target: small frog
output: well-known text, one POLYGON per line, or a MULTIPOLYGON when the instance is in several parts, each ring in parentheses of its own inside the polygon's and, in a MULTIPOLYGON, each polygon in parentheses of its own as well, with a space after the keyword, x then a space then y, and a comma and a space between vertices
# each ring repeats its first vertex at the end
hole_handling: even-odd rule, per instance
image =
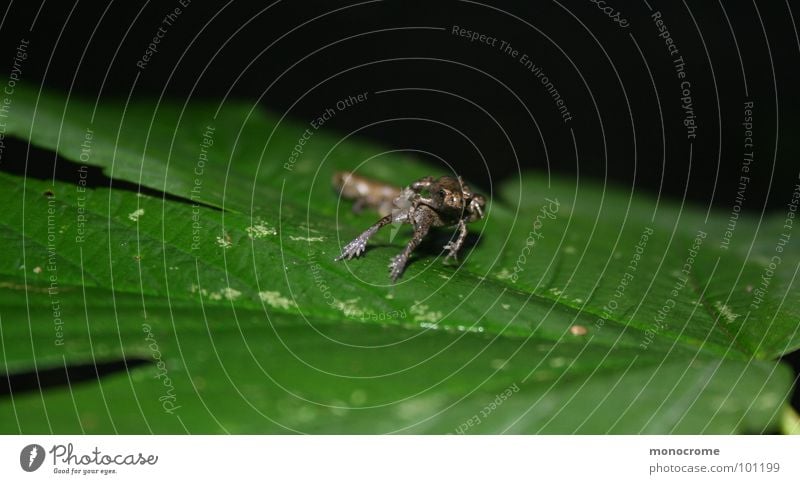
POLYGON ((343 248, 342 253, 334 260, 351 259, 360 255, 364 252, 368 239, 385 225, 407 223, 413 225, 414 233, 403 251, 392 259, 389 265, 391 281, 396 281, 403 272, 411 254, 427 234, 431 227, 446 227, 457 226, 459 230, 457 238, 444 246, 448 251, 445 262, 451 258, 457 261, 457 254, 468 234, 467 223, 483 219, 486 200, 484 196, 472 192, 460 177, 443 176, 437 179, 429 176, 420 179, 400 191, 399 195, 393 200, 393 209, 343 248))

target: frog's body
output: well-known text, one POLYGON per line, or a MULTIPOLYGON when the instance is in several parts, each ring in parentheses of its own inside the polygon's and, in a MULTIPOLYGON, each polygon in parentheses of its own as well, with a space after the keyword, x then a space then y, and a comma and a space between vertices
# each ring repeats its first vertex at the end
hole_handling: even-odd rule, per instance
POLYGON ((457 239, 448 243, 445 247, 449 251, 445 260, 451 258, 456 259, 459 250, 463 244, 468 232, 466 224, 480 219, 484 216, 485 199, 482 195, 473 193, 460 177, 443 176, 437 179, 426 177, 416 181, 408 187, 398 191, 398 195, 393 200, 393 209, 351 242, 344 247, 340 256, 336 260, 351 259, 360 255, 365 249, 368 239, 384 226, 393 223, 409 223, 415 228, 412 238, 401 253, 393 258, 389 265, 391 272, 391 278, 394 282, 401 276, 411 254, 427 234, 431 227, 443 227, 458 226, 459 232, 457 239))

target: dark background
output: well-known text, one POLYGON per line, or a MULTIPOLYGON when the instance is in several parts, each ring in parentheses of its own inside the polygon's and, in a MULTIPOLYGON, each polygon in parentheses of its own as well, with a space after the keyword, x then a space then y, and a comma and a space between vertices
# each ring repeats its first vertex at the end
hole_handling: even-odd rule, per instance
POLYGON ((90 97, 235 98, 252 100, 306 124, 338 100, 360 92, 369 91, 369 101, 340 113, 325 127, 343 134, 355 130, 387 147, 428 151, 434 164, 437 156, 486 191, 489 184, 530 168, 614 182, 671 198, 687 198, 729 212, 736 194, 743 150, 742 107, 747 99, 755 102, 755 173, 748 185, 744 209, 759 214, 764 208, 782 211, 798 173, 796 66, 800 60, 791 2, 773 1, 745 2, 609 1, 631 25, 622 29, 589 0, 557 2, 491 2, 491 6, 459 1, 386 1, 358 3, 352 1, 254 2, 191 2, 169 27, 161 21, 179 2, 48 3, 15 2, 4 12, 1 59, 11 60, 20 37, 32 41, 23 76, 27 82, 90 97), (649 7, 661 14, 686 64, 698 126, 690 161, 678 81, 665 45, 651 19, 649 7), (567 104, 573 120, 565 124, 547 90, 529 70, 498 48, 504 39, 543 69, 567 104), (450 33, 454 24, 498 38, 495 48, 450 33), (135 66, 161 25, 167 32, 145 69, 135 66), (374 94, 383 89, 401 89, 390 93, 374 94))
MULTIPOLYGON (((4 9, 0 35, 0 70, 10 72, 16 47, 22 37, 31 41, 23 77, 27 83, 91 98, 203 98, 218 101, 226 97, 250 100, 306 124, 339 99, 367 91, 370 100, 338 114, 325 128, 343 134, 354 131, 386 147, 429 151, 428 162, 448 164, 482 189, 527 169, 548 170, 574 178, 602 180, 673 199, 685 198, 730 213, 738 186, 743 148, 743 102, 754 101, 755 158, 743 208, 757 216, 765 210, 782 213, 798 176, 798 99, 800 48, 795 25, 800 7, 796 1, 720 2, 638 1, 607 0, 631 26, 622 28, 588 0, 555 2, 491 2, 491 6, 463 1, 357 1, 191 2, 168 28, 161 21, 179 2, 13 2, 4 9), (686 64, 698 128, 695 140, 687 141, 678 79, 665 44, 650 15, 659 10, 686 64), (498 48, 503 39, 540 66, 567 104, 573 119, 565 125, 549 93, 529 70, 498 48), (454 24, 500 39, 494 48, 451 34, 454 24), (156 52, 143 70, 136 65, 161 25, 166 30, 156 52)), ((788 357, 798 368, 798 353, 788 357)))

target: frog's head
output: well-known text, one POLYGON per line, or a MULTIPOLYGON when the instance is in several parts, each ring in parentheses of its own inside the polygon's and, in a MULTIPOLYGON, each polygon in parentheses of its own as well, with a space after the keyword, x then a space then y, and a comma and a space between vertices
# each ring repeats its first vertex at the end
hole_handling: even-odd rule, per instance
POLYGON ((431 187, 430 191, 436 210, 448 212, 452 213, 461 212, 465 209, 465 198, 464 187, 460 179, 445 176, 438 179, 431 187))
POLYGON ((454 190, 443 187, 440 187, 435 193, 434 198, 440 208, 450 211, 461 211, 464 207, 464 197, 461 191, 454 190))

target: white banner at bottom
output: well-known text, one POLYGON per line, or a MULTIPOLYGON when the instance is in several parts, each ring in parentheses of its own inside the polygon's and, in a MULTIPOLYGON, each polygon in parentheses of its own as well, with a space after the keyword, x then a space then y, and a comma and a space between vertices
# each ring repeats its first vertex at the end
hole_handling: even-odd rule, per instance
POLYGON ((686 482, 721 483, 750 482, 771 483, 800 482, 800 436, 0 436, 0 480, 11 483, 44 482, 161 482, 167 479, 206 478, 234 479, 238 482, 258 481, 360 483, 457 482, 461 483, 514 482, 542 482, 619 479, 623 482, 686 482))

